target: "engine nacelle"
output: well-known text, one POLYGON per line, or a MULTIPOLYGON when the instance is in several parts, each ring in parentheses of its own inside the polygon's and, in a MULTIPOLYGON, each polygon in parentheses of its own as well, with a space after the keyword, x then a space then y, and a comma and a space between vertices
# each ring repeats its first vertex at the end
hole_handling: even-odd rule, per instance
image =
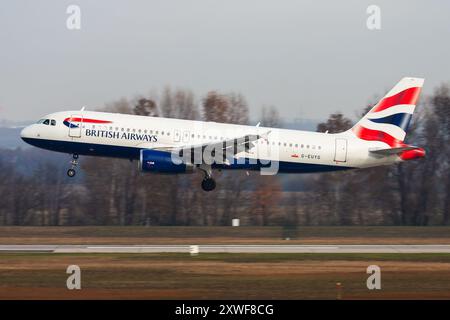
POLYGON ((146 150, 144 149, 140 151, 139 169, 144 172, 148 172, 168 174, 187 173, 192 173, 194 170, 194 165, 185 163, 179 159, 175 159, 179 161, 174 161, 170 152, 161 151, 153 150, 146 150))

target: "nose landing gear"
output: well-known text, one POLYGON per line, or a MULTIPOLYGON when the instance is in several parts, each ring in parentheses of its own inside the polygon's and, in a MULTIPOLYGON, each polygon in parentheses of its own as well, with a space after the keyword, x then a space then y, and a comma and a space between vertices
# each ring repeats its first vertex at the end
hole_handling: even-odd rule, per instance
POLYGON ((71 164, 71 168, 67 170, 67 175, 72 178, 73 177, 77 174, 76 173, 75 169, 78 163, 78 154, 73 154, 72 157, 71 164))

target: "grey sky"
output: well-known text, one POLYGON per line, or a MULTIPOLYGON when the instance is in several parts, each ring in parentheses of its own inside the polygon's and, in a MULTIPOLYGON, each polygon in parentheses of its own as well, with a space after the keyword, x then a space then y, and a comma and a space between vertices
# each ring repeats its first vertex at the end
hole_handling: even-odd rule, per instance
POLYGON ((302 118, 325 119, 331 111, 341 110, 351 117, 376 94, 381 94, 404 76, 426 77, 425 94, 439 83, 450 80, 450 1, 443 0, 421 1, 333 1, 201 0, 115 1, 108 0, 32 1, 15 0, 0 2, 0 119, 23 120, 38 118, 45 113, 84 106, 92 109, 123 97, 132 98, 138 94, 147 94, 153 89, 160 89, 167 85, 192 89, 198 98, 209 90, 238 91, 245 95, 251 107, 252 117, 256 118, 262 105, 276 105, 285 119, 302 118), (379 32, 366 29, 366 9, 371 3, 381 6, 382 28, 379 32), (81 31, 71 31, 66 28, 66 8, 70 3, 81 6, 81 31))

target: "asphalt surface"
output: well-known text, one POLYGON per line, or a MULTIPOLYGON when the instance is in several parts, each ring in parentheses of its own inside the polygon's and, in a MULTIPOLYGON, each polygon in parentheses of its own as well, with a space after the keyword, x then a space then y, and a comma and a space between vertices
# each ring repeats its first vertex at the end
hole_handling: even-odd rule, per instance
POLYGON ((190 253, 192 250, 205 253, 450 253, 450 245, 200 245, 196 246, 182 245, 0 245, 0 252, 30 252, 77 253, 190 253))

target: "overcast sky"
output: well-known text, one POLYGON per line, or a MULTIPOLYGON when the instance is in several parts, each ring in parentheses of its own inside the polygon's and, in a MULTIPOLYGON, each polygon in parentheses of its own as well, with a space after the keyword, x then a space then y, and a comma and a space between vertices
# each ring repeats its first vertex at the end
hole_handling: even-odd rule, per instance
POLYGON ((209 90, 240 91, 247 99, 254 119, 258 116, 262 105, 276 105, 285 119, 305 118, 324 119, 333 111, 339 110, 352 117, 376 94, 382 94, 404 76, 426 77, 424 92, 429 94, 437 84, 450 81, 450 0, 402 1, 356 0, 352 1, 198 0, 126 1, 87 0, 75 1, 49 0, 33 1, 15 0, 0 2, 0 119, 21 120, 36 119, 47 113, 87 106, 91 110, 123 97, 129 98, 168 86, 192 89, 199 99, 209 90), (66 28, 67 8, 71 3, 81 7, 81 30, 70 30, 66 28), (371 3, 381 7, 381 30, 368 30, 366 9, 371 3))

